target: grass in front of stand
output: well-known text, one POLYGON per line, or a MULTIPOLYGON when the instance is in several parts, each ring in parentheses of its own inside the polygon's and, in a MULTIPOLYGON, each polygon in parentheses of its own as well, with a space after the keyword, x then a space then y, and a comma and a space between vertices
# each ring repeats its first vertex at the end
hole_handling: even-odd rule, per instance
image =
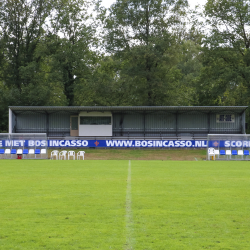
POLYGON ((250 175, 249 162, 167 161, 103 161, 73 161, 19 160, 0 160, 0 250, 16 249, 20 250, 33 249, 63 249, 119 249, 155 249, 159 250, 172 249, 198 250, 203 249, 249 249, 250 241, 250 219, 249 215, 250 199, 249 183, 250 175))
MULTIPOLYGON (((193 161, 197 160, 198 161, 206 159, 206 149, 172 149, 174 148, 168 149, 144 149, 146 148, 138 149, 91 149, 66 149, 69 150, 73 150, 77 153, 79 151, 85 151, 85 159, 88 160, 125 160, 129 159, 134 160, 188 160, 193 161)), ((49 151, 49 157, 52 150, 51 148, 49 151)), ((60 150, 65 150, 64 148, 60 150)))

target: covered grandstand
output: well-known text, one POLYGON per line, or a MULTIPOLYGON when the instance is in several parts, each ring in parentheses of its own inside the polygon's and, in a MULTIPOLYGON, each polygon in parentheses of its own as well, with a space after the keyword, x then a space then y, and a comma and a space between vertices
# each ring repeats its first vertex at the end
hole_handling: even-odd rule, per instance
POLYGON ((46 133, 48 137, 57 137, 63 138, 67 137, 102 138, 108 138, 112 139, 117 138, 172 138, 179 139, 184 137, 191 138, 204 138, 209 134, 245 134, 245 112, 248 106, 9 106, 9 133, 46 133))

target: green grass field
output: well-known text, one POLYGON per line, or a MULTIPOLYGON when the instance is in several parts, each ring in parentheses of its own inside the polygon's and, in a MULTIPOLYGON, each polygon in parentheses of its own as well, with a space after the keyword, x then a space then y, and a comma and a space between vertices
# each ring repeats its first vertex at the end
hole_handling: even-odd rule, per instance
POLYGON ((109 249, 126 250, 133 249, 138 250, 195 249, 234 249, 241 250, 250 248, 250 162, 218 162, 196 161, 130 161, 126 160, 98 161, 60 161, 38 160, 0 160, 0 250, 21 249, 56 249, 60 250, 79 249, 109 249))

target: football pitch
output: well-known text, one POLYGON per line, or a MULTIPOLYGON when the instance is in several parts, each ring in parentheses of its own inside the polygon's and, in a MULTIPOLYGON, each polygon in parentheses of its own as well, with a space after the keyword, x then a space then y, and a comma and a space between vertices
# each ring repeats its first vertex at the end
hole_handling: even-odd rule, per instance
POLYGON ((172 161, 101 160, 84 161, 16 160, 0 160, 0 250, 18 249, 22 250, 41 249, 65 250, 78 249, 156 250, 211 249, 249 249, 250 242, 250 162, 172 161))

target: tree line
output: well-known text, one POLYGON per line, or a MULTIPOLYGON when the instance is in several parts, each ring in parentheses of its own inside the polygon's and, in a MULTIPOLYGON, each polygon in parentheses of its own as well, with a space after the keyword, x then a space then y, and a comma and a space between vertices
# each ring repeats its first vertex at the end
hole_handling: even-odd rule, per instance
MULTIPOLYGON (((8 106, 96 106, 135 106, 139 105, 154 106, 204 106, 224 106, 247 106, 250 102, 250 10, 250 1, 242 0, 208 0, 202 10, 191 11, 186 0, 118 0, 108 9, 101 6, 101 1, 75 0, 6 0, 0 3, 0 131, 6 132, 8 125, 8 106)), ((247 116, 249 124, 249 110, 247 116)))

